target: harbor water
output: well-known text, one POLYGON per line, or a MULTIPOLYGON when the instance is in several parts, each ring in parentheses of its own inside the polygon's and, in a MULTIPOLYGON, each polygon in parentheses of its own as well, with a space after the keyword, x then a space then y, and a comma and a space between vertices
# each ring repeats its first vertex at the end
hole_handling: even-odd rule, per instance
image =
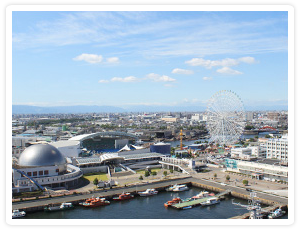
MULTIPOLYGON (((224 200, 223 200, 218 204, 211 206, 201 207, 203 206, 197 206, 190 209, 183 210, 179 210, 171 208, 165 208, 164 203, 176 197, 183 199, 191 197, 203 191, 203 189, 194 187, 189 190, 177 193, 173 192, 160 192, 156 195, 148 197, 140 197, 138 196, 132 199, 123 201, 111 201, 111 204, 107 206, 103 206, 92 208, 87 208, 80 206, 76 206, 74 209, 70 210, 54 212, 42 212, 29 213, 23 218, 28 219, 226 219, 243 214, 248 212, 248 210, 232 204, 232 198, 228 197, 224 200)), ((236 197, 233 202, 239 202, 243 204, 247 204, 247 200, 237 199, 236 197)))

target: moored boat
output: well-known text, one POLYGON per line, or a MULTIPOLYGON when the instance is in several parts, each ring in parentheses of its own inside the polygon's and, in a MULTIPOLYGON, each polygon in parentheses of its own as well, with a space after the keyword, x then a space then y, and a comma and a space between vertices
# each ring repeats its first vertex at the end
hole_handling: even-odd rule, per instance
POLYGON ((13 210, 12 214, 12 218, 18 218, 23 217, 27 214, 26 213, 25 211, 13 210))
POLYGON ((190 188, 185 185, 177 185, 173 190, 173 192, 177 192, 189 190, 189 189, 190 188))
POLYGON ((176 188, 177 184, 171 186, 167 188, 166 187, 166 191, 173 191, 174 188, 176 188))
POLYGON ((277 209, 273 212, 271 212, 268 216, 269 219, 273 219, 278 218, 282 216, 287 212, 283 211, 281 210, 283 209, 279 208, 277 209))
POLYGON ((182 202, 181 198, 177 197, 175 198, 174 198, 170 201, 168 201, 165 203, 164 204, 165 207, 168 207, 174 204, 182 202))
POLYGON ((133 195, 129 193, 124 193, 123 191, 123 193, 118 196, 119 197, 114 197, 113 200, 127 200, 135 197, 133 196, 135 195, 133 195))
POLYGON ((212 197, 216 195, 214 193, 210 193, 207 191, 203 191, 198 194, 192 197, 192 199, 199 199, 207 197, 212 197))
POLYGON ((139 195, 142 196, 150 196, 155 195, 159 192, 154 189, 147 189, 147 190, 142 192, 138 192, 139 195))
POLYGON ((98 198, 89 199, 82 203, 80 203, 82 206, 87 207, 95 207, 108 205, 111 203, 104 198, 102 198, 96 197, 98 198))
POLYGON ((201 206, 208 206, 220 203, 220 201, 217 197, 213 197, 211 198, 210 198, 205 201, 199 204, 201 204, 201 206))
POLYGON ((44 211, 59 211, 66 210, 74 208, 73 204, 71 203, 63 203, 60 205, 55 206, 51 205, 46 205, 48 206, 44 207, 44 211))

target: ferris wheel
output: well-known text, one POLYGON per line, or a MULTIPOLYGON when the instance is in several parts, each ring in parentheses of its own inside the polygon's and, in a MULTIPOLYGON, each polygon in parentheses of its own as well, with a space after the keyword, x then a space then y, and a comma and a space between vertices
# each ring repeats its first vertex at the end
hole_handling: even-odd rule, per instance
POLYGON ((243 103, 240 97, 235 93, 231 91, 227 90, 221 90, 214 94, 209 100, 207 106, 206 112, 207 120, 206 125, 211 137, 209 142, 213 142, 224 145, 223 144, 227 145, 235 143, 240 137, 244 129, 245 123, 245 115, 243 103))

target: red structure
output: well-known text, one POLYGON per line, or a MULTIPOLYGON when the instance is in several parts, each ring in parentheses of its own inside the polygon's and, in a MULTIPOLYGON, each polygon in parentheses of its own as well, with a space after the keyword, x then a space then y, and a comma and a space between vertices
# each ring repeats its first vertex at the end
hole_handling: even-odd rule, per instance
POLYGON ((267 130, 265 131, 270 130, 276 131, 278 130, 270 126, 265 126, 261 128, 260 127, 259 131, 262 131, 267 130))

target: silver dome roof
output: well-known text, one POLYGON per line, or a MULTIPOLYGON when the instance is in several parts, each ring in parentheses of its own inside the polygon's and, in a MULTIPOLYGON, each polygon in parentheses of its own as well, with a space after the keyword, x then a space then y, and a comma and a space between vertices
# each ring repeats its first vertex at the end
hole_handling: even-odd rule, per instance
POLYGON ((65 159, 58 149, 51 145, 47 144, 38 144, 27 147, 23 152, 22 152, 19 158, 19 165, 22 166, 46 166, 61 165, 66 163, 65 159))

